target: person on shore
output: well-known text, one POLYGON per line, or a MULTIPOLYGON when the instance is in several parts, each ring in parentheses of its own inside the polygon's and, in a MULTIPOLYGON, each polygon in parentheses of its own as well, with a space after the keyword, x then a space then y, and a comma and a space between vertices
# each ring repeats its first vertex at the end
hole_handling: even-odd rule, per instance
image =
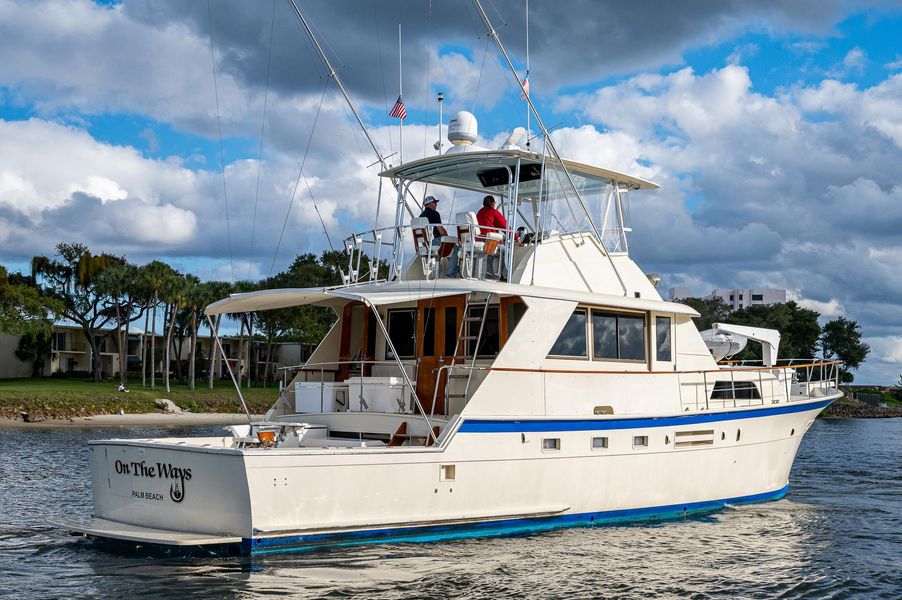
MULTIPOLYGON (((507 227, 506 219, 500 211, 496 209, 496 202, 493 196, 487 194, 483 200, 483 207, 476 213, 477 221, 481 228, 480 233, 483 238, 489 233, 500 233, 503 235, 507 227)), ((496 279, 499 279, 499 274, 495 272, 496 255, 500 256, 500 252, 487 255, 486 270, 486 275, 496 279)))
POLYGON ((129 391, 126 387, 124 383, 120 383, 118 387, 118 392, 121 393, 128 393, 129 391))
MULTIPOLYGON (((437 208, 439 200, 435 197, 430 195, 424 199, 424 208, 419 217, 426 218, 433 226, 433 235, 432 246, 438 251, 443 242, 443 238, 447 235, 447 230, 442 224, 441 216, 437 208)), ((455 243, 453 249, 448 259, 448 263, 445 272, 446 277, 458 277, 460 274, 458 257, 459 251, 459 246, 455 243)))

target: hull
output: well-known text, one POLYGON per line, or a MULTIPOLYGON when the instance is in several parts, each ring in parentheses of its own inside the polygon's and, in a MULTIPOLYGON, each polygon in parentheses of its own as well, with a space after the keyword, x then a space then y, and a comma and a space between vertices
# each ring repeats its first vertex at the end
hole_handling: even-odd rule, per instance
POLYGON ((230 544, 253 554, 396 539, 426 541, 451 537, 493 535, 630 520, 672 518, 740 503, 773 500, 786 494, 790 470, 801 439, 816 416, 833 398, 777 406, 669 416, 538 419, 463 418, 456 423, 441 445, 436 448, 233 449, 224 446, 231 440, 116 440, 93 443, 94 522, 69 527, 92 537, 186 546, 230 544), (129 535, 115 534, 109 522, 130 526, 129 535))

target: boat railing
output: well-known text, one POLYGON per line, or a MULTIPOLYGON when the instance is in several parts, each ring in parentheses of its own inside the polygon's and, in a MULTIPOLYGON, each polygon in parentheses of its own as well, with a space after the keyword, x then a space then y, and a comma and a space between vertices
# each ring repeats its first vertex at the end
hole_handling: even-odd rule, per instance
MULTIPOLYGON (((839 361, 790 359, 781 361, 785 364, 748 366, 743 365, 714 369, 659 371, 637 370, 593 370, 525 368, 460 365, 444 365, 436 368, 436 387, 433 394, 433 408, 437 403, 437 395, 444 376, 446 397, 451 387, 451 374, 454 370, 471 371, 495 372, 572 374, 594 376, 673 376, 682 410, 686 411, 785 403, 826 396, 839 389, 840 377, 839 361)), ((468 383, 466 402, 474 390, 468 383)), ((445 401, 445 411, 449 405, 445 401)))
POLYGON ((462 266, 461 273, 468 279, 485 279, 488 275, 485 271, 485 261, 492 256, 498 257, 506 271, 510 271, 511 236, 517 237, 510 227, 504 228, 484 226, 469 221, 433 223, 419 225, 405 224, 368 230, 348 236, 343 243, 348 259, 347 272, 341 273, 345 285, 380 281, 380 266, 387 266, 389 279, 401 279, 409 259, 418 256, 421 260, 423 278, 428 280, 443 277, 445 272, 439 267, 442 259, 450 259, 456 247, 462 266), (438 237, 432 236, 435 227, 443 227, 448 234, 438 237), (367 266, 363 262, 363 256, 367 257, 367 266))

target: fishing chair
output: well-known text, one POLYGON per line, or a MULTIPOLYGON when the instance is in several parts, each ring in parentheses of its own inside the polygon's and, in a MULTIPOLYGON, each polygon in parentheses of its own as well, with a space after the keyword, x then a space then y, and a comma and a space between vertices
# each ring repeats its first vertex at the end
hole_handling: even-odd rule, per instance
POLYGON ((476 279, 484 279, 485 275, 486 257, 496 255, 504 237, 498 232, 490 232, 485 235, 481 235, 476 213, 472 211, 456 214, 458 241, 460 245, 460 258, 462 265, 461 271, 468 278, 474 277, 474 266, 476 267, 475 274, 476 279))
POLYGON ((432 246, 433 236, 433 230, 426 217, 419 217, 411 219, 411 228, 415 250, 421 261, 424 278, 429 279, 436 275, 437 258, 434 252, 435 248, 432 246))

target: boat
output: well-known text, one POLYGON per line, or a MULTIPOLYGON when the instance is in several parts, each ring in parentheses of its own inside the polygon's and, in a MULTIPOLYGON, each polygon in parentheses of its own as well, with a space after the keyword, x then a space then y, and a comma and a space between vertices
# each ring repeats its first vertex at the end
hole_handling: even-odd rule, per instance
MULTIPOLYGON (((60 523, 66 530, 97 540, 181 550, 210 550, 254 555, 388 540, 425 541, 464 536, 486 536, 636 520, 676 518, 733 505, 779 499, 787 493, 792 464, 801 441, 819 412, 840 396, 837 361, 779 359, 777 332, 743 332, 763 345, 761 363, 717 362, 692 320, 699 315, 690 306, 663 300, 656 287, 661 278, 646 274, 629 255, 628 198, 654 192, 658 185, 637 176, 561 158, 542 124, 542 150, 532 149, 513 134, 500 150, 478 147, 475 115, 461 111, 451 121, 448 152, 384 168, 380 174, 398 191, 393 225, 350 235, 345 241, 348 263, 340 287, 265 290, 232 295, 205 308, 208 318, 309 305, 334 309, 337 320, 306 363, 282 370, 279 396, 262 420, 235 424, 218 436, 90 441, 93 514, 60 523), (444 212, 444 234, 410 207, 410 198, 423 186, 460 210, 444 212), (487 194, 497 199, 506 219, 505 227, 481 227, 473 211, 487 194), (445 277, 449 261, 457 261, 461 277, 445 277)), ((723 323, 719 329, 740 335, 742 330, 723 323)))

